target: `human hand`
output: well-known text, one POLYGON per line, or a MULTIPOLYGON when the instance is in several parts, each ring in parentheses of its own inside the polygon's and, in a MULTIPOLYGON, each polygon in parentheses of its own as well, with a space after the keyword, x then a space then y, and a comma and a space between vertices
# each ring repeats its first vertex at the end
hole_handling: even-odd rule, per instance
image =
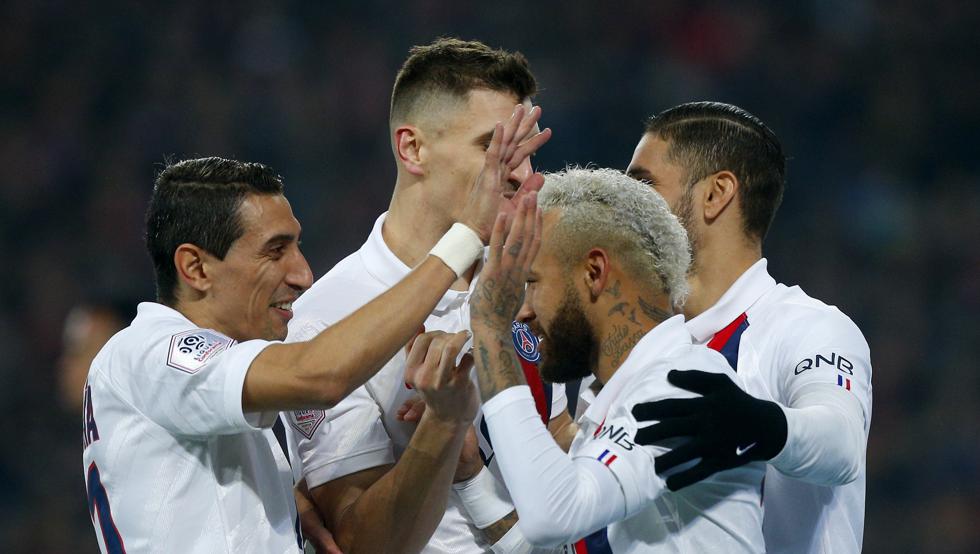
MULTIPOLYGON (((458 465, 453 479, 454 483, 465 481, 475 476, 484 466, 480 453, 478 442, 474 427, 470 426, 465 435, 458 465)), ((400 421, 418 423, 426 410, 426 403, 418 396, 407 399, 397 411, 396 418, 400 421)))
POLYGON ((299 486, 294 491, 303 537, 313 546, 316 554, 343 554, 313 503, 305 489, 305 480, 302 484, 302 491, 299 486))
POLYGON ((411 423, 418 423, 425 411, 425 402, 420 396, 413 396, 404 402, 402 406, 396 411, 396 420, 411 423))
POLYGON ((537 192, 543 184, 543 175, 534 172, 521 185, 517 192, 510 195, 508 179, 512 172, 551 138, 550 128, 536 133, 537 123, 541 115, 541 108, 536 106, 529 111, 522 104, 516 106, 511 117, 505 124, 497 123, 486 154, 483 168, 472 187, 467 203, 459 220, 478 234, 485 244, 489 240, 495 216, 500 212, 510 215, 518 209, 522 200, 531 192, 537 192))
POLYGON ((530 192, 521 202, 513 216, 499 213, 491 235, 488 257, 470 300, 471 322, 475 329, 482 326, 509 333, 515 317, 523 302, 527 277, 531 264, 539 249, 541 240, 541 215, 536 206, 537 192, 530 192))
POLYGON ((471 354, 464 354, 457 366, 457 359, 470 335, 466 330, 451 335, 441 331, 434 331, 419 335, 414 341, 409 352, 405 375, 406 383, 416 390, 431 416, 446 422, 471 424, 476 414, 478 404, 475 387, 468 373, 474 364, 471 354))
POLYGON ((631 411, 638 421, 657 420, 656 424, 638 430, 634 441, 639 444, 649 445, 680 437, 690 437, 689 441, 655 458, 655 469, 659 475, 699 458, 699 462, 693 466, 668 477, 666 481, 668 488, 675 491, 700 481, 719 471, 738 467, 753 461, 769 460, 781 451, 787 439, 787 421, 782 409, 774 402, 757 399, 741 389, 727 375, 696 370, 683 371, 671 370, 666 377, 674 386, 703 395, 695 398, 670 399, 638 404, 631 411))

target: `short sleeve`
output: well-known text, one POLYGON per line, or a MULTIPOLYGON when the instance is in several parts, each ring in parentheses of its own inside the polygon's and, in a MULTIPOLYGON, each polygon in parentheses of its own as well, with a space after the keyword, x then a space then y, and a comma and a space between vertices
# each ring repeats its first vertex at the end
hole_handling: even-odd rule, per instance
POLYGON ((277 413, 245 414, 242 407, 242 394, 245 377, 253 360, 271 342, 256 340, 239 343, 228 337, 210 329, 192 329, 149 339, 150 346, 136 352, 120 353, 128 359, 122 363, 113 363, 109 378, 113 386, 130 401, 135 408, 151 420, 175 435, 205 437, 246 432, 273 425, 277 413))
POLYGON ((307 484, 311 488, 362 470, 394 463, 393 444, 383 425, 380 408, 364 387, 360 387, 330 410, 309 410, 290 412, 284 414, 295 439, 307 484))
POLYGON ((780 347, 779 362, 783 369, 774 373, 780 400, 791 408, 798 394, 807 384, 816 383, 833 385, 855 396, 862 408, 864 415, 863 427, 867 430, 871 411, 871 377, 872 371, 868 344, 857 326, 848 318, 839 312, 815 312, 794 325, 801 331, 787 335, 780 347))

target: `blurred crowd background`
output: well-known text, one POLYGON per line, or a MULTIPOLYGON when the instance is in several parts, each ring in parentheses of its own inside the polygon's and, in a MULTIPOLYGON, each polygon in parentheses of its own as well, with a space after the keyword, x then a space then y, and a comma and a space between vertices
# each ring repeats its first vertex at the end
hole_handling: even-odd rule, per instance
POLYGON ((214 154, 269 164, 284 176, 290 200, 304 228, 304 250, 317 276, 360 245, 387 202, 395 175, 387 131, 388 98, 395 74, 409 47, 443 35, 474 39, 526 53, 543 89, 537 99, 555 136, 534 161, 541 170, 554 170, 573 163, 625 168, 647 116, 683 101, 709 99, 735 103, 763 118, 779 135, 790 158, 787 196, 765 247, 772 274, 847 312, 872 344, 874 409, 869 447, 865 550, 871 552, 980 552, 980 350, 980 181, 980 60, 976 3, 843 0, 788 2, 611 2, 567 1, 469 3, 447 0, 324 2, 72 2, 53 0, 9 0, 0 7, 0 410, 0 550, 12 553, 97 552, 82 479, 80 393, 64 378, 133 312, 136 301, 153 299, 152 270, 142 244, 143 214, 155 174, 165 160, 214 154))

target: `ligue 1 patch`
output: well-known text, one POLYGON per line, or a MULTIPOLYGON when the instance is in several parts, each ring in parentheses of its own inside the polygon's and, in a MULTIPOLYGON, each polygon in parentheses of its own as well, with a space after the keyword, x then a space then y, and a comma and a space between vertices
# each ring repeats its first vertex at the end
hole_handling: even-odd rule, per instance
POLYGON ((288 419, 291 426, 308 439, 311 439, 318 428, 325 418, 325 410, 298 410, 290 413, 288 419))
POLYGON ((236 343, 233 339, 211 330, 203 329, 197 329, 176 334, 172 338, 167 363, 170 367, 193 375, 202 368, 208 360, 236 343))
POLYGON ((515 321, 512 325, 512 330, 513 342, 518 355, 529 362, 536 363, 540 360, 541 356, 539 349, 539 340, 529 328, 527 324, 515 321))

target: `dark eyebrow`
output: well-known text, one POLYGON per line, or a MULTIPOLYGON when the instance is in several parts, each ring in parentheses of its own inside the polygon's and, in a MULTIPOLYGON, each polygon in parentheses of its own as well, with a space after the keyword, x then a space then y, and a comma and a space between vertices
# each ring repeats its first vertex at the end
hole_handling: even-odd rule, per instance
POLYGON ((627 170, 627 176, 637 180, 645 181, 654 186, 657 186, 657 180, 650 171, 642 167, 632 167, 627 170))
POLYGON ((492 139, 494 131, 490 130, 476 138, 474 143, 482 146, 488 146, 492 139))

